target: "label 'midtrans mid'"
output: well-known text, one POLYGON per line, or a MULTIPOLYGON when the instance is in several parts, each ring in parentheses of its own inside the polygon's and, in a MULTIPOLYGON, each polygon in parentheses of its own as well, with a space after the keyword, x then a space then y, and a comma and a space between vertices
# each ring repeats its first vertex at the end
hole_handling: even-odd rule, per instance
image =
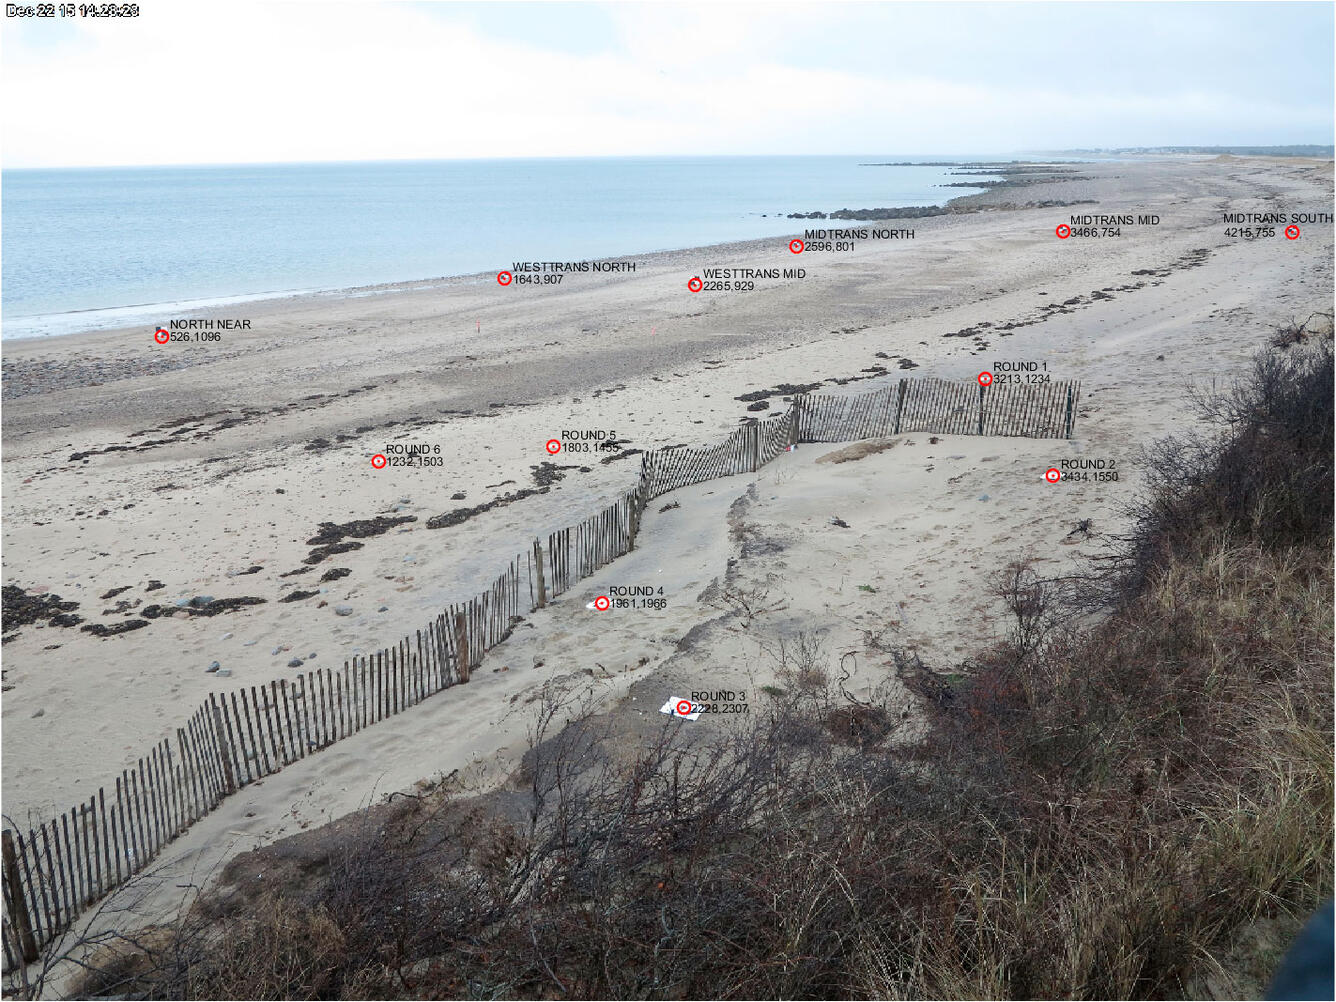
POLYGON ((1057 228, 1057 236, 1061 239, 1072 237, 1120 237, 1124 228, 1158 226, 1160 222, 1160 215, 1152 213, 1086 213, 1070 215, 1068 224, 1060 224, 1057 228))

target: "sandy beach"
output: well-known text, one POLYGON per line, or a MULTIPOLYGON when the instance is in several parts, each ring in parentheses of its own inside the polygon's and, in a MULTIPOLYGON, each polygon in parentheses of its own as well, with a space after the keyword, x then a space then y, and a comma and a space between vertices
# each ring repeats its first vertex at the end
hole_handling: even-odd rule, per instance
MULTIPOLYGON (((791 253, 785 238, 641 256, 633 274, 572 274, 553 287, 501 287, 490 274, 240 305, 192 317, 251 321, 214 342, 156 345, 151 327, 4 343, 4 585, 47 603, 41 617, 4 635, 4 814, 18 826, 45 818, 93 792, 183 721, 207 694, 286 676, 294 659, 318 669, 394 641, 480 588, 537 536, 582 519, 635 480, 639 450, 717 441, 740 422, 783 407, 788 385, 861 392, 904 374, 969 380, 998 362, 1034 362, 1084 388, 1072 441, 905 435, 856 458, 834 457, 841 446, 805 446, 758 473, 689 487, 653 506, 634 552, 584 581, 488 655, 472 681, 239 792, 164 853, 165 873, 207 872, 231 851, 278 839, 425 779, 462 769, 499 782, 523 752, 537 692, 551 678, 588 691, 630 733, 660 725, 659 704, 689 689, 756 691, 783 678, 772 652, 781 638, 817 631, 832 670, 851 652, 849 688, 876 689, 892 676, 870 653, 885 636, 944 670, 965 661, 1002 630, 988 581, 1008 561, 1030 554, 1055 577, 1077 567, 1120 530, 1119 506, 1138 489, 1138 448, 1193 421, 1189 382, 1230 379, 1279 325, 1330 309, 1333 293, 1331 222, 1304 225, 1300 239, 1229 237, 1224 212, 1330 212, 1332 163, 1223 156, 1083 164, 1086 180, 1024 189, 1024 199, 1092 200, 1072 207, 997 208, 1016 192, 974 196, 983 211, 885 223, 915 231, 912 239, 859 240, 853 251, 791 253), (687 280, 712 268, 803 268, 803 278, 760 279, 750 291, 688 291, 687 280), (662 586, 666 608, 596 615, 584 605, 612 585, 662 586), (1158 224, 1123 226, 1118 236, 1057 239, 1054 227, 1081 213, 1158 215, 1158 224), (1042 471, 1062 459, 1116 460, 1117 483, 1046 485, 1042 471), (543 443, 567 431, 614 431, 615 452, 548 456, 543 443), (373 469, 370 457, 405 445, 444 457, 440 467, 373 469), (175 603, 198 596, 259 599, 211 616, 192 615, 175 603), (765 613, 752 617, 729 596, 757 596, 765 613), (362 546, 324 555, 318 547, 352 538, 362 546), (375 532, 348 524, 385 516, 375 532)), ((814 220, 812 228, 875 226, 814 220)), ((724 715, 691 726, 729 727, 724 715)))

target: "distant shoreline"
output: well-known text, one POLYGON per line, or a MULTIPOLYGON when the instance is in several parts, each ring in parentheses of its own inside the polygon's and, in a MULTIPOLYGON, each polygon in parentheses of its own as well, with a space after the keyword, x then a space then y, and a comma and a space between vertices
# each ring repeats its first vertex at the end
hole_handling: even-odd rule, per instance
POLYGON ((862 155, 837 156, 507 160, 493 164, 445 161, 300 165, 268 168, 193 168, 5 171, 6 251, 14 266, 6 271, 3 336, 6 340, 63 335, 152 320, 162 312, 258 297, 281 298, 304 293, 329 294, 381 285, 464 277, 520 260, 597 260, 785 235, 785 213, 811 205, 906 205, 947 200, 938 186, 947 170, 928 166, 886 174, 856 169, 862 155))
MULTIPOLYGON (((4 342, 32 341, 127 329, 174 319, 187 319, 231 305, 322 297, 357 298, 436 287, 473 284, 494 280, 494 271, 475 271, 356 285, 290 289, 117 306, 98 307, 8 319, 30 320, 37 329, 34 333, 3 334, 4 342)), ((1023 173, 1013 169, 1039 166, 1037 161, 964 161, 869 163, 858 166, 880 166, 1001 168, 1004 181, 962 185, 980 190, 948 198, 936 205, 843 210, 820 214, 788 213, 783 217, 794 221, 794 232, 776 236, 767 236, 615 255, 616 259, 633 259, 651 264, 675 255, 705 254, 734 249, 748 253, 771 241, 784 243, 800 234, 804 221, 825 219, 846 220, 914 219, 979 211, 986 204, 968 201, 1030 183, 1006 179, 1006 175, 1023 173)), ((581 260, 600 261, 614 260, 612 255, 581 260)), ((1070 204, 1052 201, 1031 206, 1070 204)))

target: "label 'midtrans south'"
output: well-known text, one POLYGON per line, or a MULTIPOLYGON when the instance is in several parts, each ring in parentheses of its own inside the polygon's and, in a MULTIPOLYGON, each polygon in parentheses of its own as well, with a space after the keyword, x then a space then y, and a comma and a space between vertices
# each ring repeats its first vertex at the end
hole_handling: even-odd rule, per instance
POLYGON ((1223 212, 1223 222, 1227 224, 1275 225, 1333 223, 1334 215, 1328 212, 1268 212, 1264 213, 1252 212, 1223 212))
POLYGON ((1319 224, 1330 225, 1333 221, 1333 214, 1325 211, 1281 212, 1222 212, 1223 221, 1226 225, 1224 232, 1226 237, 1250 240, 1277 237, 1279 228, 1283 227, 1283 236, 1291 242, 1300 238, 1303 226, 1319 224))

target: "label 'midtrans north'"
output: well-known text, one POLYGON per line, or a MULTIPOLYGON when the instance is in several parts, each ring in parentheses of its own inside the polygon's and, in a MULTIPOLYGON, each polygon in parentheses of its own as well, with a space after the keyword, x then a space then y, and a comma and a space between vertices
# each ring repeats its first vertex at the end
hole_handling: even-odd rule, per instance
POLYGON ((897 239, 915 239, 915 230, 911 228, 884 228, 860 227, 858 228, 825 228, 805 230, 803 240, 804 252, 844 252, 854 250, 858 241, 897 239))

